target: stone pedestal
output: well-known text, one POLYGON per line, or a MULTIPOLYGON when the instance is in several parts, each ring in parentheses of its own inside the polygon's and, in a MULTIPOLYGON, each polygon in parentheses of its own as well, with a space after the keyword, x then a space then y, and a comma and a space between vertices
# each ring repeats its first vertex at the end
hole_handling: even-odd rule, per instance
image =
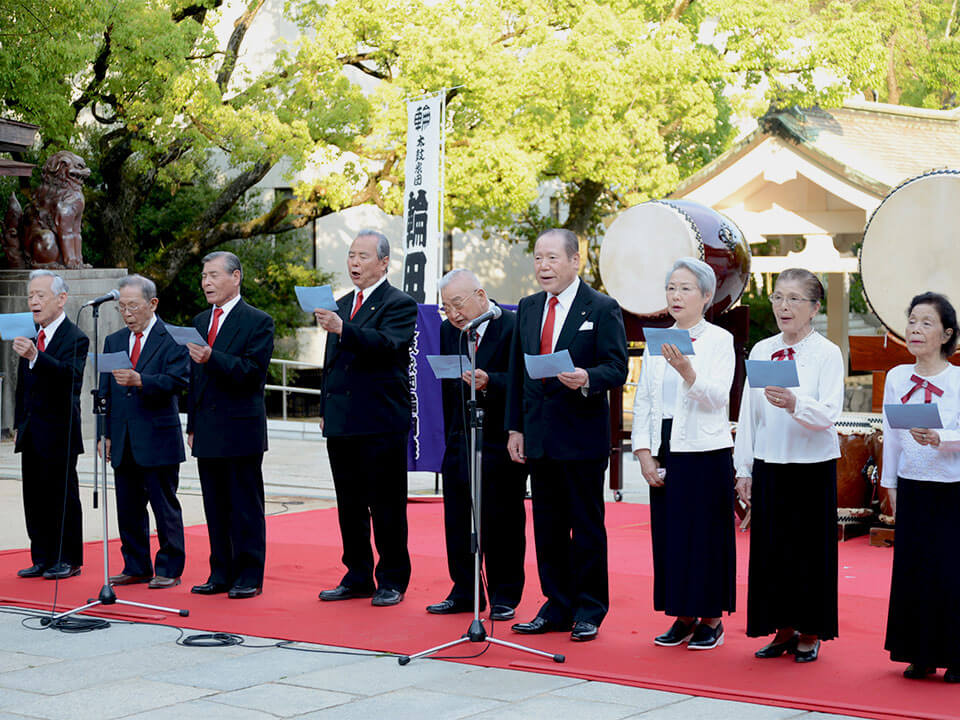
MULTIPOLYGON (((93 344, 93 325, 92 308, 80 309, 83 304, 116 288, 119 280, 128 274, 127 269, 108 269, 58 270, 68 287, 68 300, 64 309, 68 318, 79 325, 80 329, 91 338, 90 352, 94 351, 93 344)), ((19 358, 13 350, 11 341, 0 343, 0 370, 3 374, 1 430, 5 436, 9 434, 13 425, 17 367, 19 358)), ((29 270, 0 270, 0 313, 28 312, 27 293, 29 270)), ((94 432, 91 390, 95 387, 92 366, 88 360, 85 368, 81 402, 81 413, 85 451, 89 453, 94 449, 94 432)), ((124 326, 114 302, 101 305, 99 323, 99 337, 101 348, 105 337, 124 326)))

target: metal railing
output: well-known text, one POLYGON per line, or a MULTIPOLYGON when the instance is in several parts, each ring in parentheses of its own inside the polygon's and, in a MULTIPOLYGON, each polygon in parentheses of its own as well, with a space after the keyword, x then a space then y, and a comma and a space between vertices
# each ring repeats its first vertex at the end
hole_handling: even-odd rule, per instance
POLYGON ((282 419, 287 421, 287 397, 288 393, 298 393, 308 395, 314 395, 318 396, 322 394, 322 390, 311 388, 299 388, 287 385, 287 367, 301 367, 313 369, 322 369, 322 365, 292 360, 275 359, 271 359, 270 364, 277 364, 281 366, 281 385, 275 385, 269 384, 265 385, 265 390, 278 391, 282 393, 282 419))

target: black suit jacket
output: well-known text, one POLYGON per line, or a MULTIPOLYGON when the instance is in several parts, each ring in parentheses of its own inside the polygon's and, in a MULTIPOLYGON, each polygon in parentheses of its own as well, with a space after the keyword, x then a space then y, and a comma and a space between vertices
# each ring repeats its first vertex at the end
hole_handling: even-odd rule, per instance
POLYGON ((417 320, 417 304, 410 296, 384 281, 365 301, 353 320, 349 319, 353 307, 355 290, 337 300, 338 314, 343 321, 342 335, 329 333, 326 344, 321 402, 321 412, 324 422, 324 436, 331 437, 409 431, 411 423, 411 404, 409 375, 410 345, 413 339, 417 320))
POLYGON ((511 359, 507 428, 524 433, 525 455, 533 459, 576 460, 601 459, 609 456, 611 444, 607 391, 621 387, 627 378, 627 349, 625 331, 620 307, 615 300, 594 290, 581 281, 556 343, 555 351, 568 349, 575 366, 586 370, 590 379, 586 397, 580 389, 570 390, 555 378, 533 381, 526 372, 523 354, 539 354, 541 326, 547 293, 541 291, 520 301, 511 359))
MULTIPOLYGON (((484 445, 505 447, 507 440, 505 420, 508 375, 512 337, 516 323, 516 315, 508 310, 502 310, 502 317, 488 322, 477 351, 477 366, 489 374, 489 381, 485 390, 477 392, 478 406, 484 409, 484 445)), ((464 435, 464 423, 465 403, 462 398, 469 399, 470 386, 459 379, 442 381, 443 410, 445 431, 448 446, 463 439, 454 436, 464 435)), ((440 334, 442 355, 468 355, 465 335, 447 320, 442 323, 440 334)))
MULTIPOLYGON (((178 396, 188 385, 190 374, 190 359, 186 348, 175 343, 166 330, 163 321, 158 317, 139 355, 136 371, 141 375, 142 387, 126 387, 118 385, 112 374, 102 373, 102 393, 107 400, 106 435, 111 441, 111 463, 115 468, 122 462, 127 442, 134 462, 143 468, 178 464, 185 460, 181 426, 179 417, 178 396)), ((129 352, 130 329, 124 328, 106 337, 103 352, 129 352)))
POLYGON ((30 450, 41 454, 61 457, 67 454, 79 454, 83 452, 80 406, 80 395, 83 379, 83 373, 89 347, 89 338, 66 316, 44 351, 39 353, 33 370, 25 358, 19 358, 14 425, 17 429, 15 452, 30 450))
MULTIPOLYGON (((274 321, 270 315, 251 306, 241 299, 219 327, 209 361, 203 364, 191 362, 187 433, 194 433, 192 455, 199 458, 221 458, 253 455, 267 451, 267 436, 264 388, 274 344, 274 321)), ((196 316, 193 323, 202 337, 206 338, 212 310, 208 309, 196 316)))

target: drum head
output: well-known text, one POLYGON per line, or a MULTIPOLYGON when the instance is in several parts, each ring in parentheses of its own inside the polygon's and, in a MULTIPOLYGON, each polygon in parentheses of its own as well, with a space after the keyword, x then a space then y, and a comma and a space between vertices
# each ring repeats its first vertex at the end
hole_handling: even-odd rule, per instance
POLYGON ((870 307, 887 329, 895 336, 904 339, 907 309, 912 298, 922 292, 931 291, 944 294, 955 303, 960 301, 960 276, 955 259, 960 242, 960 225, 957 220, 960 203, 960 172, 942 171, 911 179, 892 191, 874 212, 867 225, 860 254, 860 270, 866 299, 870 307))
POLYGON ((687 256, 703 259, 702 244, 698 238, 699 232, 684 214, 667 204, 654 201, 634 206, 621 213, 608 228, 601 245, 599 263, 601 276, 607 292, 618 301, 624 309, 641 316, 653 316, 666 314, 665 281, 666 275, 677 259, 687 256))

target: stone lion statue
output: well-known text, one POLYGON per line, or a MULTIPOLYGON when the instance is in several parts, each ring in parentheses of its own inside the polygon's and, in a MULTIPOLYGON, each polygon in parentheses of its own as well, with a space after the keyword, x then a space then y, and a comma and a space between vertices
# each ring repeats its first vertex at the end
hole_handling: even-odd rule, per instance
POLYGON ((81 187, 91 172, 82 158, 69 151, 60 151, 50 156, 42 168, 42 183, 33 196, 33 202, 23 211, 15 196, 11 196, 4 222, 3 246, 6 253, 8 268, 65 268, 77 269, 91 266, 83 264, 81 248, 81 223, 85 202, 81 187))

